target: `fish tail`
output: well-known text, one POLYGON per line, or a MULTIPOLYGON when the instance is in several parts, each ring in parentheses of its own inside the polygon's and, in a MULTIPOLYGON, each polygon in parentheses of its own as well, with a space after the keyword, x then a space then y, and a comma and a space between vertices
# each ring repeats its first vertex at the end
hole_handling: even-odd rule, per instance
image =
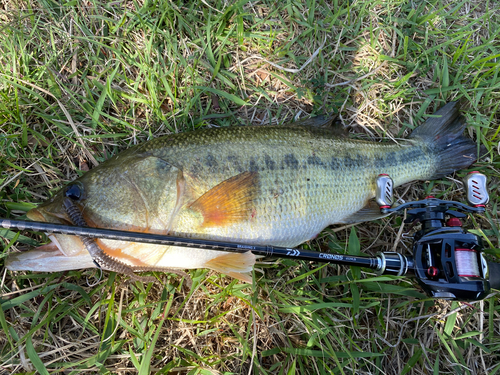
POLYGON ((460 115, 458 102, 450 102, 436 112, 432 117, 427 119, 424 123, 414 130, 409 138, 424 143, 434 154, 437 159, 437 168, 434 174, 427 179, 437 179, 469 166, 478 158, 478 152, 482 152, 475 142, 463 135, 464 130, 467 124, 464 117, 460 115))

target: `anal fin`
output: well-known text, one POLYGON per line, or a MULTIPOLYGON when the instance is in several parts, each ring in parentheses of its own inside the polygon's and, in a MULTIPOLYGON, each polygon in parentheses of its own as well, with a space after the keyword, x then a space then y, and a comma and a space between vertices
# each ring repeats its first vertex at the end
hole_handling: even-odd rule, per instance
POLYGON ((205 267, 225 274, 248 283, 252 283, 252 278, 250 274, 255 263, 255 255, 249 251, 244 253, 228 253, 212 259, 205 263, 205 267))
POLYGON ((376 220, 387 216, 391 214, 382 214, 379 207, 375 202, 370 200, 367 205, 360 210, 338 222, 338 223, 343 224, 351 224, 375 220, 376 220))

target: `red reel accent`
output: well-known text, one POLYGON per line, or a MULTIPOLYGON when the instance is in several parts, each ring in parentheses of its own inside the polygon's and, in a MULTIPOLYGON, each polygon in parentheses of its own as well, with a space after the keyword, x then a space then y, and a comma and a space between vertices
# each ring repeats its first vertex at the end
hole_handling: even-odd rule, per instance
POLYGON ((426 272, 427 274, 430 278, 434 278, 438 276, 439 271, 437 267, 432 266, 428 268, 426 272))
POLYGON ((459 218, 453 217, 454 218, 450 218, 446 223, 446 226, 451 227, 462 227, 463 224, 459 218))

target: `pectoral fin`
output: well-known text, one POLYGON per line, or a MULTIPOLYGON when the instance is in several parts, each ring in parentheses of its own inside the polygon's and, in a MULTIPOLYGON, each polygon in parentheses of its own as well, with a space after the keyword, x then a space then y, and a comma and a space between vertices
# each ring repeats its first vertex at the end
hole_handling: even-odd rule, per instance
POLYGON ((247 273, 252 271, 256 259, 254 254, 249 251, 244 253, 232 253, 224 254, 205 263, 205 267, 225 274, 237 279, 248 283, 252 283, 252 277, 247 273))
POLYGON ((244 172, 222 182, 204 194, 189 206, 190 208, 201 213, 204 220, 202 226, 206 227, 221 226, 225 226, 248 219, 251 214, 253 206, 252 203, 256 196, 258 191, 258 174, 255 172, 244 172))

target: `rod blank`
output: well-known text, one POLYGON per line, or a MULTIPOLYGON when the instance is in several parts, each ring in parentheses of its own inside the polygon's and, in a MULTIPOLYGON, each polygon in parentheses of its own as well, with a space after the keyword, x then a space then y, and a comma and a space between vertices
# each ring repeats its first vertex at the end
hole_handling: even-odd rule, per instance
POLYGON ((287 258, 351 266, 356 266, 377 269, 381 269, 380 258, 374 257, 343 255, 345 254, 324 253, 299 249, 265 245, 253 245, 213 240, 198 239, 156 234, 124 231, 89 227, 85 227, 32 221, 0 219, 0 226, 7 229, 38 231, 61 234, 74 235, 85 237, 145 243, 169 246, 194 247, 209 250, 242 253, 250 251, 256 255, 271 257, 287 258))

